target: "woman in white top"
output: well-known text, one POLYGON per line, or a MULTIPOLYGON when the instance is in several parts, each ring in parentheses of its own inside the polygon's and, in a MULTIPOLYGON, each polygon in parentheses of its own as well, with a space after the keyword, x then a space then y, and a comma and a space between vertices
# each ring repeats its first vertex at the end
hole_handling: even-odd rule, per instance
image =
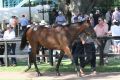
MULTIPOLYGON (((116 20, 113 20, 113 25, 112 25, 110 30, 111 31, 107 32, 113 36, 120 36, 120 22, 116 20)), ((118 43, 119 44, 120 44, 120 40, 115 40, 114 38, 113 43, 113 50, 115 53, 119 53, 120 52, 119 47, 118 43)))
POLYGON ((11 25, 7 25, 7 30, 4 32, 3 39, 7 39, 8 40, 16 38, 15 37, 15 31, 12 29, 14 28, 9 26, 11 25))
MULTIPOLYGON (((7 25, 7 30, 4 32, 3 39, 8 40, 14 39, 15 37, 15 32, 13 28, 14 27, 12 27, 9 25, 7 25)), ((15 53, 16 43, 8 43, 7 46, 7 54, 10 55, 15 55, 15 53), (11 53, 11 51, 12 51, 12 52, 11 53)), ((11 58, 11 64, 12 66, 16 66, 16 58, 11 58)))

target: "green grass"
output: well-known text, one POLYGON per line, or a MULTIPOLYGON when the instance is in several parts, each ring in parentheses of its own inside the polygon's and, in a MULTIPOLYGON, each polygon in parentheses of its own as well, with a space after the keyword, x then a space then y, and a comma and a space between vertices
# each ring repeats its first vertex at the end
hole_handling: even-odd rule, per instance
MULTIPOLYGON (((109 63, 107 65, 103 66, 97 66, 97 70, 96 68, 97 72, 120 72, 120 59, 109 58, 109 63)), ((18 66, 14 67, 11 66, 7 67, 0 67, 0 72, 23 72, 27 67, 28 66, 24 66, 28 63, 26 62, 19 62, 18 66)), ((60 66, 60 71, 63 72, 74 72, 75 70, 74 71, 74 67, 75 66, 71 65, 71 61, 68 59, 64 60, 62 62, 63 65, 60 66)), ((55 72, 55 66, 52 66, 48 63, 41 63, 43 64, 38 64, 38 67, 41 72, 55 72)), ((86 66, 84 70, 84 71, 88 72, 91 71, 90 68, 90 66, 86 66)), ((31 72, 35 71, 35 69, 33 65, 32 64, 32 68, 30 69, 30 73, 31 72)))

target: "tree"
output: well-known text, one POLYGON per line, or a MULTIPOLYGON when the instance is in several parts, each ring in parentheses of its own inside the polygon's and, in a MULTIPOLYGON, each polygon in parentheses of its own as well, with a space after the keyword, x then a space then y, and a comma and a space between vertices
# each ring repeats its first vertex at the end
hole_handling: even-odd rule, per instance
POLYGON ((104 0, 59 0, 59 9, 62 10, 63 12, 68 12, 66 10, 68 10, 68 9, 73 12, 81 12, 81 13, 88 13, 91 12, 92 9, 94 8, 94 6, 95 6, 101 3, 101 2, 103 2, 104 0), (69 7, 69 8, 66 8, 66 7, 69 7), (68 2, 66 3, 66 2, 68 2), (70 3, 69 3, 70 2, 70 3), (68 3, 68 4, 67 3, 68 3), (67 5, 67 6, 66 6, 67 5))

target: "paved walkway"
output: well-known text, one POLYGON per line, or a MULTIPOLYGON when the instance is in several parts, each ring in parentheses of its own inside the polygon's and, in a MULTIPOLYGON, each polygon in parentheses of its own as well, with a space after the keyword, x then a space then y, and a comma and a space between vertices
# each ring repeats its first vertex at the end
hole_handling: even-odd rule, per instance
POLYGON ((26 72, 28 73, 22 72, 0 72, 0 80, 120 80, 120 72, 105 73, 97 73, 97 75, 96 76, 92 76, 88 74, 87 74, 83 77, 77 77, 75 73, 67 73, 65 72, 60 75, 62 76, 57 77, 59 76, 55 76, 55 73, 50 72, 52 73, 43 73, 43 76, 39 77, 37 77, 35 72, 26 72))

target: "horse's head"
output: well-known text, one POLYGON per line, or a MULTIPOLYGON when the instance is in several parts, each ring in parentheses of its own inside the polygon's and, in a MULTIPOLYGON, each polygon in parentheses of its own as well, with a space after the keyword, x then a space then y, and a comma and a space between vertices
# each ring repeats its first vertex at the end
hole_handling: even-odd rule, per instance
POLYGON ((83 34, 84 32, 87 36, 91 36, 93 39, 97 38, 96 32, 95 32, 93 27, 91 25, 89 21, 90 20, 85 20, 87 21, 84 21, 82 25, 84 25, 82 26, 86 28, 83 30, 83 34))
POLYGON ((86 20, 83 24, 86 28, 83 32, 87 35, 85 36, 90 36, 91 38, 95 40, 95 42, 99 45, 101 45, 97 38, 96 32, 95 32, 93 27, 91 25, 89 20, 86 20))

